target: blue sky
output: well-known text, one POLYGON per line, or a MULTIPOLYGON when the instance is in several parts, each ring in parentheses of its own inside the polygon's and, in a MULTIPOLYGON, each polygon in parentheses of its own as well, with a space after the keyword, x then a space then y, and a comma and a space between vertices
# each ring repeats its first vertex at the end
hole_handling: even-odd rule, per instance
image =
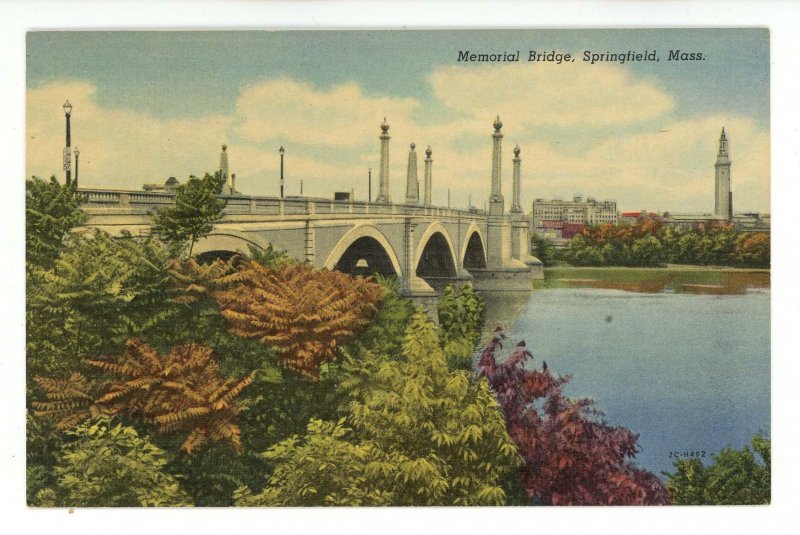
POLYGON ((60 148, 63 143, 63 99, 73 102, 73 145, 80 146, 82 184, 95 187, 139 188, 142 184, 214 170, 221 143, 228 143, 232 169, 243 192, 273 195, 278 146, 286 145, 289 192, 303 180, 307 194, 329 197, 334 190, 355 190, 357 198, 366 196, 366 168, 377 167, 379 124, 385 114, 392 127, 392 197, 402 200, 409 142, 434 149, 434 201, 444 205, 449 188, 454 206, 466 205, 469 195, 478 207, 488 195, 491 123, 498 112, 505 123, 504 188, 510 201, 511 150, 515 142, 522 147, 524 204, 536 197, 569 197, 576 193, 617 200, 622 208, 699 212, 713 210, 713 164, 719 130, 725 125, 730 135, 735 210, 769 211, 769 42, 767 29, 619 30, 184 32, 31 32, 27 38, 28 132, 27 175, 60 174, 60 148), (457 63, 459 49, 480 52, 557 50, 579 56, 571 66, 529 63, 498 65, 457 63), (661 61, 588 65, 580 61, 582 51, 611 52, 657 50, 661 61), (667 62, 670 48, 703 53, 707 59, 699 62, 667 62))

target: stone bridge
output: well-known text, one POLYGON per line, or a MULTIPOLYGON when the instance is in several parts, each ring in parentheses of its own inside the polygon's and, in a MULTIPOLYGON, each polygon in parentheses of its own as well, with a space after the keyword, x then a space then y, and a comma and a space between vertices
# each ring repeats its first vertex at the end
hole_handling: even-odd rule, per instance
MULTIPOLYGON (((335 269, 356 275, 377 273, 398 278, 406 295, 430 295, 445 282, 471 280, 477 289, 510 290, 531 290, 531 279, 543 277, 541 262, 529 256, 528 220, 519 206, 519 147, 514 150, 514 203, 510 213, 505 213, 500 188, 500 120, 495 122, 491 193, 488 211, 441 208, 430 205, 431 151, 427 150, 424 199, 418 199, 419 185, 416 176, 416 157, 412 143, 405 204, 391 203, 388 193, 388 124, 382 124, 380 191, 375 202, 304 197, 260 197, 236 194, 222 195, 227 204, 222 219, 214 223, 212 232, 195 245, 194 253, 202 257, 222 257, 237 253, 248 254, 251 246, 262 250, 270 245, 318 268, 335 269)), ((103 229, 113 235, 128 231, 136 235, 149 235, 152 224, 150 212, 174 204, 174 193, 80 189, 86 199, 84 210, 88 216, 86 227, 103 229)))
MULTIPOLYGON (((249 248, 265 249, 269 245, 318 268, 336 269, 353 274, 377 273, 398 276, 407 295, 430 295, 440 283, 456 279, 471 280, 476 287, 486 289, 531 289, 530 278, 541 277, 541 264, 528 256, 527 219, 514 224, 509 216, 491 217, 484 211, 469 211, 443 208, 305 198, 222 196, 227 202, 223 218, 215 224, 210 234, 195 245, 194 253, 200 256, 225 256, 232 253, 249 253, 249 248)), ((135 235, 148 235, 152 225, 151 210, 174 204, 174 194, 147 192, 80 189, 86 196, 87 227, 101 229, 115 236, 127 230, 135 235)))

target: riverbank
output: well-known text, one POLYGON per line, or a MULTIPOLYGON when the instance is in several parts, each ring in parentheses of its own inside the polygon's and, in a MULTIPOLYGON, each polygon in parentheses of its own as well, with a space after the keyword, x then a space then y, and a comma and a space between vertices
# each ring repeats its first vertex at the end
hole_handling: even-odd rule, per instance
POLYGON ((550 267, 544 269, 545 281, 534 281, 534 289, 586 287, 613 289, 645 293, 671 292, 676 293, 742 294, 752 289, 769 289, 771 284, 770 269, 747 269, 728 267, 676 265, 669 265, 665 267, 649 268, 605 267, 550 267))

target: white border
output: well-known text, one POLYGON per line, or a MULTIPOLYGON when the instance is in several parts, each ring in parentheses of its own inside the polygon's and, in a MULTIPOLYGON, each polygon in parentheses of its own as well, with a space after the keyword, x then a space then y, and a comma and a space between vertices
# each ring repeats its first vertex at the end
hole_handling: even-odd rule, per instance
POLYGON ((57 531, 72 533, 234 533, 263 532, 288 533, 465 533, 538 532, 555 529, 567 533, 788 533, 796 529, 796 504, 800 504, 796 417, 793 394, 797 391, 798 351, 792 351, 800 301, 795 281, 798 259, 796 229, 800 229, 796 207, 798 172, 798 56, 800 49, 797 3, 790 2, 684 1, 486 2, 468 1, 344 2, 174 1, 13 1, 0 3, 0 37, 2 64, 0 83, 2 114, 0 164, 5 182, 4 221, 6 262, 2 262, 4 351, 0 360, 5 426, 0 443, 0 499, 7 533, 57 531), (342 509, 139 511, 102 510, 77 512, 28 510, 24 506, 24 348, 23 202, 24 151, 25 31, 29 29, 125 29, 409 28, 612 27, 718 27, 768 26, 771 31, 773 251, 773 344, 772 369, 773 503, 770 507, 696 508, 578 508, 426 509, 358 510, 342 509))

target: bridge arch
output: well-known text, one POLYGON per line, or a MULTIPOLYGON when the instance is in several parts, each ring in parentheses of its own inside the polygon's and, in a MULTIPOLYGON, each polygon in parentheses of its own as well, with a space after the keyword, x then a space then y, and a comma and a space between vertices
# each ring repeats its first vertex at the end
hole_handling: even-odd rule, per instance
POLYGON ((478 225, 471 223, 464 235, 462 251, 460 256, 464 269, 468 271, 472 268, 485 269, 487 261, 486 241, 478 225))
POLYGON ((193 247, 192 254, 201 261, 217 258, 227 259, 236 254, 241 254, 247 256, 250 254, 250 245, 260 250, 266 249, 268 245, 266 241, 256 236, 250 235, 246 236, 240 233, 233 231, 223 231, 213 232, 208 235, 198 240, 193 247))
POLYGON ((424 278, 435 277, 456 278, 458 262, 455 256, 453 243, 446 228, 440 222, 432 222, 421 236, 414 257, 413 268, 417 276, 424 278))
POLYGON ((331 270, 337 269, 344 272, 356 275, 367 275, 377 272, 384 276, 394 275, 399 278, 403 275, 396 252, 387 238, 377 227, 366 223, 356 225, 351 229, 338 241, 325 260, 324 267, 331 270))

